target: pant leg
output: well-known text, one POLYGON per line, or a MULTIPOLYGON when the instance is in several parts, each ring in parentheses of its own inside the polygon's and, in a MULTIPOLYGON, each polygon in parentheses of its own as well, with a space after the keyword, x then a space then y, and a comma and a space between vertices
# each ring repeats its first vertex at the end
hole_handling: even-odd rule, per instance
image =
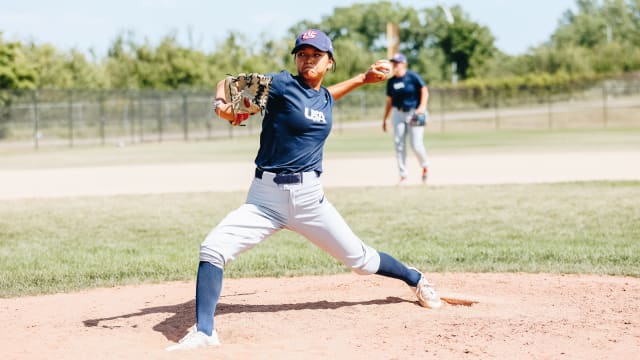
POLYGON ((283 223, 287 220, 284 211, 288 209, 288 198, 287 193, 266 186, 259 180, 255 178, 249 191, 247 202, 227 215, 207 236, 200 247, 200 258, 196 286, 196 325, 198 330, 210 336, 214 328, 214 315, 221 292, 224 266, 243 252, 251 248, 275 232, 283 228, 283 223))
POLYGON ((429 167, 429 162, 426 150, 424 144, 424 136, 425 126, 409 126, 409 134, 410 142, 412 149, 416 155, 419 163, 421 167, 429 167))
POLYGON ((398 167, 399 175, 402 177, 407 177, 406 158, 406 140, 408 128, 407 121, 407 113, 400 111, 394 107, 392 110, 392 120, 394 135, 394 143, 398 167))
POLYGON ((283 227, 286 215, 288 200, 287 192, 278 192, 264 185, 259 179, 253 181, 249 192, 247 202, 227 215, 206 237, 200 248, 200 261, 208 262, 223 269, 228 262, 233 260, 241 253, 253 247, 283 227))
POLYGON ((378 271, 380 264, 380 255, 376 250, 362 242, 353 232, 339 213, 325 197, 321 185, 317 184, 316 186, 301 188, 295 192, 295 217, 289 221, 288 228, 304 236, 314 244, 351 269, 358 274, 373 274, 378 271))

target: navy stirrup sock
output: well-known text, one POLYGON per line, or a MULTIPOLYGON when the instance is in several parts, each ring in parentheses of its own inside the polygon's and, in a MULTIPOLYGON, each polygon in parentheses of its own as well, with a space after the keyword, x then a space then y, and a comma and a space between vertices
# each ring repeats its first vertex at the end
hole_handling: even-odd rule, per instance
POLYGON ((222 286, 223 270, 207 262, 200 261, 198 269, 196 288, 196 316, 197 330, 202 332, 211 337, 213 330, 213 319, 216 306, 218 302, 222 286))
POLYGON ((418 283, 422 274, 414 270, 410 269, 406 266, 391 256, 383 252, 379 252, 380 260, 380 264, 379 269, 376 274, 402 280, 410 286, 415 287, 418 283))

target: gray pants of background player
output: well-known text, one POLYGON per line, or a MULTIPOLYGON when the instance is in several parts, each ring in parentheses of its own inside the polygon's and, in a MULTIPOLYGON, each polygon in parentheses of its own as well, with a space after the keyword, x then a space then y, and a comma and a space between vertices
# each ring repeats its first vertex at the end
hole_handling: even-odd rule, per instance
POLYGON ((404 112, 394 107, 392 110, 392 118, 394 142, 399 172, 400 177, 406 178, 408 174, 406 163, 407 150, 406 149, 406 138, 409 137, 411 146, 418 159, 418 161, 421 167, 428 167, 429 163, 424 143, 424 126, 413 126, 409 124, 411 117, 415 110, 404 112))
POLYGON ((200 261, 205 261, 223 269, 228 262, 233 260, 241 253, 251 248, 281 229, 289 229, 300 234, 357 273, 365 275, 377 273, 380 266, 380 255, 376 250, 364 244, 353 232, 343 218, 324 196, 324 192, 320 180, 315 172, 303 173, 303 182, 298 184, 275 184, 273 173, 264 172, 261 179, 254 178, 248 194, 246 203, 230 213, 210 232, 201 245, 200 252, 200 261))

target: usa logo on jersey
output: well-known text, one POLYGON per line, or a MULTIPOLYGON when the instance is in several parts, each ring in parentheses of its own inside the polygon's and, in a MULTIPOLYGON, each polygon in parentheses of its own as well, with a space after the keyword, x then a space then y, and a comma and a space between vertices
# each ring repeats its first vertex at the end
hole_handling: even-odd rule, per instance
POLYGON ((321 123, 326 123, 326 119, 324 114, 323 112, 305 107, 305 111, 304 114, 306 118, 314 122, 321 123))

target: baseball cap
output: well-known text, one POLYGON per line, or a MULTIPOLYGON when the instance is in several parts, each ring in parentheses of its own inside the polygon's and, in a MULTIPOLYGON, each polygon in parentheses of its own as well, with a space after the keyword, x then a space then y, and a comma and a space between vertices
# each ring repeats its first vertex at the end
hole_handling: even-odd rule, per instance
POLYGON ((406 56, 400 53, 396 53, 390 60, 392 62, 403 63, 407 63, 407 59, 406 56))
POLYGON ((333 56, 333 47, 332 42, 327 35, 323 32, 319 30, 315 29, 310 29, 305 31, 298 36, 296 40, 295 45, 291 53, 294 54, 299 50, 299 48, 305 45, 309 45, 321 51, 329 53, 332 58, 333 56))

